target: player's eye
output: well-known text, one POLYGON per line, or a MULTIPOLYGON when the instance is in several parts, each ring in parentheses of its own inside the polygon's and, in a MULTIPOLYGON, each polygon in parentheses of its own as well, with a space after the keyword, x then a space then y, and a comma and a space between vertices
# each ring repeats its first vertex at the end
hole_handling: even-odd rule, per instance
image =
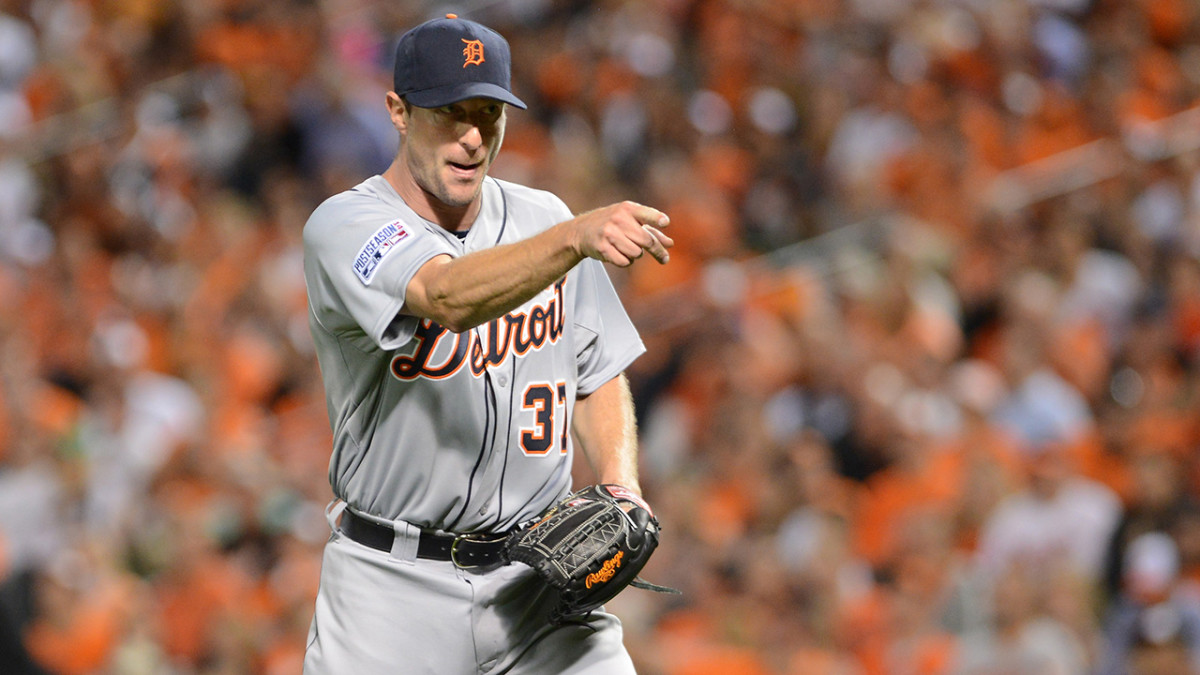
POLYGON ((496 103, 485 106, 479 109, 478 114, 478 118, 482 123, 491 124, 495 123, 500 117, 503 111, 503 104, 496 103))

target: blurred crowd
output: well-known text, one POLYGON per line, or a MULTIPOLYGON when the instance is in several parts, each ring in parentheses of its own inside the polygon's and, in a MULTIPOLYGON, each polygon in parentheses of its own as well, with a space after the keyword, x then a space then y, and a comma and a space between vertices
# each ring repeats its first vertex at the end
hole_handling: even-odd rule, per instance
POLYGON ((300 230, 316 203, 387 167, 397 142, 384 110, 395 38, 417 22, 452 10, 500 29, 514 48, 514 89, 531 107, 511 114, 496 176, 555 191, 577 212, 629 197, 667 211, 676 243, 669 264, 610 271, 650 350, 629 371, 641 420, 643 487, 666 532, 644 577, 684 591, 671 597, 630 590, 612 602, 642 673, 672 675, 787 673, 808 675, 1200 673, 1200 7, 1192 0, 511 0, 438 4, 407 0, 0 0, 0 671, 7 673, 299 673, 327 528, 329 428, 307 321, 300 230))

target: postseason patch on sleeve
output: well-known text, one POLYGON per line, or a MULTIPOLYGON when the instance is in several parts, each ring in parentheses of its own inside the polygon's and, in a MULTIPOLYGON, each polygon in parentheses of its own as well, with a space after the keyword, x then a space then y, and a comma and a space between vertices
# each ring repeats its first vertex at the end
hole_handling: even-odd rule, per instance
POLYGON ((397 248, 399 244, 409 237, 409 233, 402 222, 398 220, 384 225, 373 234, 361 248, 354 261, 354 272, 363 284, 369 285, 384 257, 397 248))

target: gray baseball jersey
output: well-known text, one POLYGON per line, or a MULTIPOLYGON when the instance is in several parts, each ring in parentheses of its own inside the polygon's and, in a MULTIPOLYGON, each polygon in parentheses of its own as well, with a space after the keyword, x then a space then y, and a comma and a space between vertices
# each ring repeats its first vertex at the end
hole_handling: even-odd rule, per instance
POLYGON ((463 240, 415 214, 382 176, 376 176, 325 201, 312 215, 304 228, 305 269, 311 329, 325 386, 333 437, 330 479, 334 494, 360 513, 449 532, 503 531, 537 516, 570 488, 573 445, 568 426, 576 395, 591 393, 622 371, 645 350, 600 262, 588 258, 520 308, 479 327, 456 335, 432 321, 400 314, 408 282, 422 265, 439 254, 456 255, 525 239, 573 216, 555 195, 488 177, 483 184, 481 212, 463 240))

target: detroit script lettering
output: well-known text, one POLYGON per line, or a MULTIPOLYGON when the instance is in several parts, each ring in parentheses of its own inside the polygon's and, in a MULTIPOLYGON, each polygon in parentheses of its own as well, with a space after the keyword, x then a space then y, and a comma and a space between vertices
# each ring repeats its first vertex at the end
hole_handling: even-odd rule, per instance
POLYGON ((501 364, 511 352, 519 357, 532 349, 539 349, 547 342, 556 343, 563 331, 565 313, 563 299, 565 277, 554 284, 552 298, 543 305, 535 305, 527 312, 512 312, 487 323, 486 340, 481 339, 478 332, 451 333, 445 327, 428 319, 422 320, 414 336, 418 346, 411 356, 396 356, 391 363, 391 374, 404 381, 419 378, 441 379, 452 376, 468 363, 473 376, 480 377, 488 367, 501 364), (438 363, 433 363, 439 342, 453 338, 453 348, 450 354, 438 363))

